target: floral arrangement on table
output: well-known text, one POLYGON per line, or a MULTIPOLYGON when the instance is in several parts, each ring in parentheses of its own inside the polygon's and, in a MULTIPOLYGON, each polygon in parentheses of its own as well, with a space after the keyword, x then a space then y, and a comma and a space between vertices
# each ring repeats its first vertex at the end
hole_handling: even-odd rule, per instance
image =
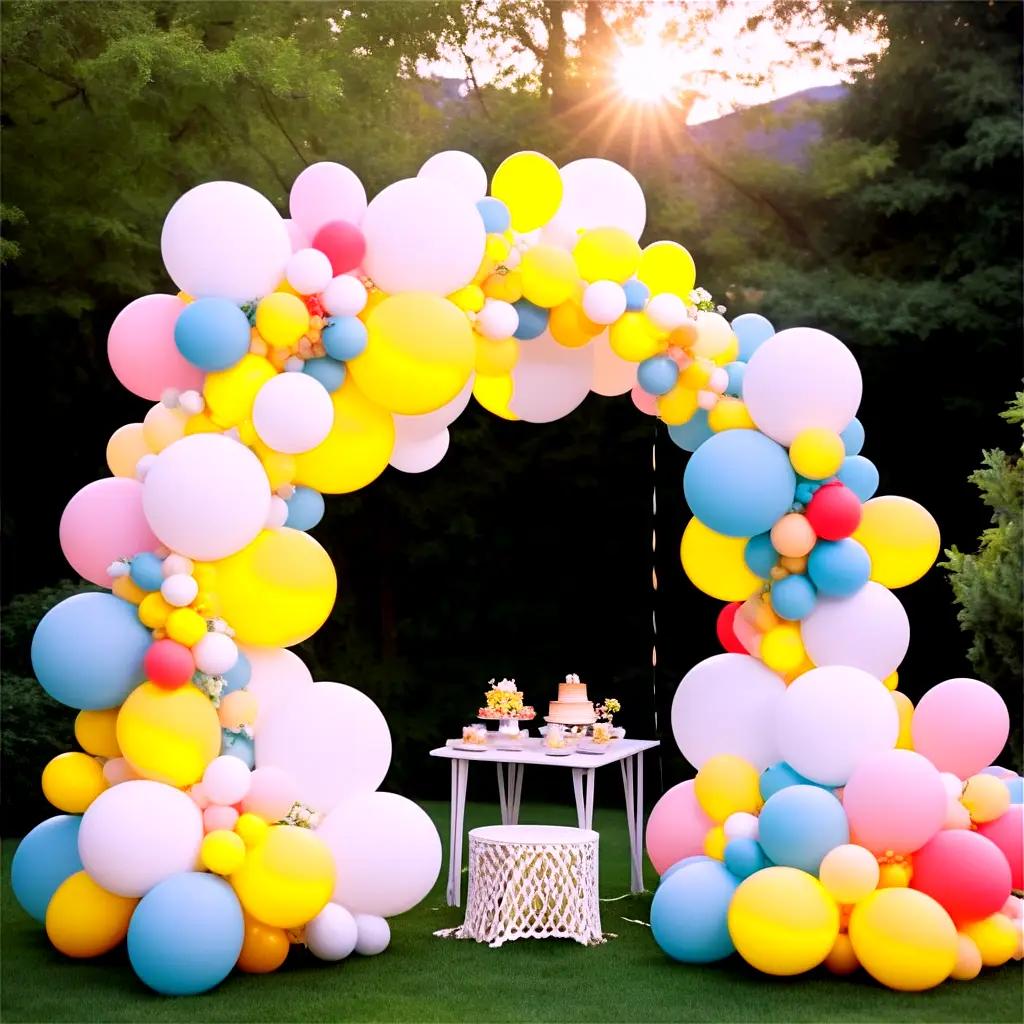
POLYGON ((606 722, 612 725, 613 716, 621 710, 621 704, 616 698, 605 698, 605 700, 594 709, 599 722, 606 722))
POLYGON ((524 705, 522 692, 518 690, 514 679, 502 679, 499 683, 492 679, 488 681, 491 688, 486 693, 486 706, 479 709, 478 716, 483 719, 503 719, 532 720, 535 716, 534 707, 524 705))

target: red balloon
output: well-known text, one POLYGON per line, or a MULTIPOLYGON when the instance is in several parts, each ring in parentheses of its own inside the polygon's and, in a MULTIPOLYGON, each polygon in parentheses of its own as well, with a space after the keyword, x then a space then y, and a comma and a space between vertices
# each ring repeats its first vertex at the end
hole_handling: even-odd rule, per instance
POLYGON ((354 270, 361 264, 366 250, 365 238, 358 226, 343 220, 331 221, 319 229, 312 241, 312 246, 325 254, 329 259, 335 276, 354 270))
POLYGON ((996 820, 978 825, 978 832, 997 846, 1003 853, 1010 865, 1012 885, 1014 889, 1024 889, 1024 805, 1016 804, 1010 806, 1006 812, 996 820))
POLYGON ((822 486, 815 492, 805 510, 805 516, 819 538, 831 541, 845 539, 853 534, 861 520, 862 508, 860 500, 852 490, 840 482, 836 481, 822 486))
POLYGON ((946 909, 957 926, 981 920, 1001 909, 1011 891, 1011 869, 1006 857, 995 843, 978 833, 964 829, 942 830, 912 856, 913 871, 910 886, 932 897, 946 909))
POLYGON ((718 638, 723 648, 729 653, 748 654, 747 650, 738 639, 734 630, 734 620, 742 602, 732 602, 722 608, 717 618, 716 629, 718 638))
POLYGON ((196 670, 194 659, 190 650, 183 645, 170 639, 161 639, 151 645, 144 656, 144 668, 148 679, 160 687, 167 689, 175 689, 189 682, 196 670))

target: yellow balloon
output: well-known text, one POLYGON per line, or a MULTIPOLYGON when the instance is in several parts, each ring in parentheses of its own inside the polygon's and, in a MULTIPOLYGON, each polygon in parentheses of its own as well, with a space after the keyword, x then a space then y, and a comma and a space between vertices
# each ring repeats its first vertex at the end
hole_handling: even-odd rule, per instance
POLYGON ((716 533, 693 516, 685 529, 681 542, 680 555, 683 568, 690 581, 700 590, 710 596, 726 602, 745 600, 760 589, 762 581, 749 570, 744 559, 747 538, 729 537, 716 533))
POLYGON ((475 353, 472 330, 464 312, 443 297, 423 292, 408 292, 386 298, 367 319, 368 343, 362 354, 346 363, 352 379, 369 400, 393 412, 412 415, 434 411, 455 397, 465 384, 472 371, 475 353))
POLYGON ((176 441, 184 437, 189 415, 179 408, 169 408, 158 402, 149 411, 144 418, 143 435, 146 445, 151 452, 158 453, 176 441))
POLYGON ((957 959, 950 977, 955 980, 972 980, 979 975, 983 965, 980 952, 976 944, 968 936, 958 932, 958 944, 957 959))
POLYGON ((487 277, 483 282, 481 287, 487 297, 512 303, 516 302, 523 297, 521 276, 517 270, 504 273, 494 273, 487 277))
POLYGON ((309 328, 310 322, 309 312, 304 302, 295 295, 284 292, 276 292, 262 298, 256 308, 255 326, 261 337, 272 347, 287 348, 296 344, 309 328))
POLYGON ((147 592, 143 590, 134 583, 130 576, 122 576, 115 579, 112 584, 111 589, 114 595, 135 605, 140 605, 147 595, 147 592))
POLYGON ((223 430, 205 413, 200 413, 190 417, 186 424, 185 431, 186 436, 201 433, 219 433, 223 430))
POLYGON ((1010 791, 1003 781, 987 774, 976 774, 965 781, 960 801, 968 811, 973 822, 979 824, 993 821, 1002 816, 1010 806, 1010 791))
POLYGON ((722 396, 708 414, 708 425, 715 433, 733 429, 757 429, 744 402, 738 398, 722 396))
POLYGON ((573 348, 583 347, 604 330, 604 326, 595 323, 588 318, 575 298, 571 298, 550 310, 548 329, 555 341, 566 347, 573 348))
POLYGON ((776 626, 765 633, 762 639, 761 650, 761 657, 767 667, 781 674, 791 673, 801 666, 808 657, 802 641, 799 624, 787 622, 776 626))
POLYGON ((510 212, 512 228, 520 232, 529 232, 547 223, 557 211, 562 199, 563 185, 558 168, 551 160, 542 154, 532 151, 522 151, 508 157, 498 167, 491 181, 491 195, 506 204, 510 212))
POLYGON ((519 344, 515 338, 509 338, 498 340, 493 340, 477 335, 475 340, 476 348, 476 355, 475 366, 476 373, 486 376, 500 376, 510 374, 518 359, 519 351, 519 344))
POLYGON ((723 860, 727 840, 722 826, 718 825, 710 829, 705 837, 703 849, 706 856, 719 861, 723 860))
POLYGON ((486 297, 482 289, 476 284, 470 284, 449 295, 448 299, 462 311, 479 312, 483 307, 486 297))
MULTIPOLYGON (((899 732, 896 744, 897 749, 913 750, 911 730, 911 721, 914 709, 913 703, 905 694, 892 689, 891 694, 896 706, 899 718, 899 732)), ((1003 786, 1003 790, 1008 794, 1008 790, 1003 786)))
POLYGON ((568 300, 573 293, 578 282, 578 274, 572 255, 554 246, 540 244, 532 247, 524 254, 518 269, 521 276, 523 295, 528 301, 545 308, 551 308, 568 300))
POLYGON ((204 867, 211 872, 224 876, 230 875, 240 868, 246 857, 246 846, 242 838, 233 831, 225 829, 218 829, 208 833, 203 840, 200 852, 200 859, 204 867))
POLYGON ((103 889, 84 871, 79 871, 65 879, 53 894, 47 907, 45 921, 46 932, 53 945, 63 954, 77 958, 95 957, 110 951, 124 939, 138 899, 115 895, 103 889))
POLYGON ((1019 939, 1019 934, 1014 924, 1005 914, 998 912, 982 920, 962 927, 961 934, 972 940, 980 951, 982 964, 987 967, 998 967, 1005 963, 1014 955, 1019 939))
POLYGON ((328 494, 348 493, 362 488, 378 477, 387 466, 395 444, 395 430, 393 417, 387 410, 369 400, 351 380, 347 379, 343 385, 331 395, 334 412, 334 421, 330 433, 316 448, 295 456, 294 482, 328 494))
POLYGON ((912 873, 912 865, 906 861, 898 861, 880 864, 878 889, 890 888, 905 888, 909 886, 912 873))
POLYGON ((809 874, 791 867, 774 866, 759 871, 745 879, 734 893, 728 912, 728 929, 738 952, 750 964, 764 973, 782 976, 796 975, 812 969, 824 961, 832 949, 839 931, 840 916, 838 906, 818 880, 809 874))
POLYGON ((697 358, 680 372, 679 384, 697 390, 705 388, 709 382, 715 367, 712 362, 703 358, 697 358))
POLYGON ((290 825, 274 825, 269 828, 265 840, 249 850, 241 867, 232 874, 230 881, 245 911, 261 922, 281 928, 296 928, 314 918, 329 900, 335 883, 335 868, 333 858, 326 844, 311 830, 290 825))
POLYGON ((237 642, 262 646, 287 647, 299 643, 315 633, 326 620, 334 604, 338 582, 333 564, 325 549, 307 533, 290 528, 262 531, 245 549, 213 564, 216 570, 214 589, 219 598, 222 615, 232 625, 237 642))
POLYGON ((609 342, 612 349, 620 358, 633 362, 640 362, 656 354, 665 348, 665 344, 659 331, 643 312, 627 311, 609 329, 609 342))
POLYGON ((143 625, 150 629, 159 629, 164 627, 170 614, 175 608, 167 603, 159 592, 153 592, 145 596, 138 605, 138 616, 143 625))
POLYGON ((956 928, 945 909, 929 896, 917 890, 906 888, 886 888, 877 890, 855 905, 850 918, 848 930, 854 951, 865 970, 879 982, 891 988, 904 991, 919 991, 934 987, 950 976, 956 962, 958 949, 956 928))
POLYGON ((168 615, 165 625, 166 632, 169 638, 191 648, 207 635, 208 630, 206 621, 200 613, 191 608, 176 608, 168 615))
POLYGON ((253 405, 257 394, 264 384, 277 375, 276 369, 265 357, 248 353, 234 366, 226 370, 208 373, 204 382, 203 392, 207 407, 207 415, 213 423, 223 428, 231 427, 251 417, 253 405))
POLYGON ((285 930, 264 924, 245 914, 245 928, 242 948, 236 965, 242 972, 260 974, 272 972, 281 966, 287 957, 291 945, 285 930))
POLYGON ((253 848, 265 841, 269 827, 268 821, 251 812, 246 812, 240 815, 235 825, 235 831, 243 841, 247 848, 253 848))
POLYGON ((693 258, 684 247, 673 241, 659 241, 651 244, 642 251, 637 272, 637 278, 649 287, 652 295, 669 292, 688 300, 696 281, 696 271, 693 258))
POLYGON ((509 241, 501 235, 492 233, 488 235, 485 244, 485 256, 492 264, 500 264, 507 258, 511 250, 511 245, 509 241))
POLYGON ((939 526, 927 509, 911 499, 897 496, 880 496, 869 500, 863 505, 861 522, 852 537, 864 546, 871 558, 871 579, 891 589, 906 586, 921 578, 934 563, 940 548, 939 526))
POLYGON ((737 337, 731 333, 730 338, 724 347, 718 354, 713 357, 713 362, 719 366, 724 366, 738 359, 739 353, 739 342, 737 337))
POLYGON ((717 754, 708 759, 697 773, 694 785, 694 792, 702 808, 711 819, 720 823, 725 821, 730 815, 738 812, 757 813, 763 803, 759 787, 760 775, 756 768, 743 758, 729 754, 717 754))
POLYGON ((580 277, 585 281, 610 280, 622 284, 636 272, 641 256, 640 246, 629 233, 620 228, 602 227, 585 231, 573 249, 572 255, 580 277))
POLYGON ((834 945, 824 962, 826 968, 832 973, 838 975, 847 975, 856 971, 860 966, 847 933, 840 933, 836 938, 834 945))
POLYGON ((509 374, 497 376, 478 376, 474 379, 473 388, 473 396, 480 405, 493 414, 507 420, 516 420, 520 418, 508 408, 508 404, 512 397, 513 391, 513 381, 509 374))
POLYGON ((118 428, 109 440, 106 449, 106 462, 113 475, 119 477, 134 478, 137 464, 143 456, 152 453, 145 439, 143 423, 130 423, 118 428))
POLYGON ((221 730, 217 713, 208 697, 190 684, 169 691, 147 681, 136 688, 121 706, 117 722, 117 740, 125 758, 140 776, 181 788, 197 782, 202 776, 207 765, 220 754, 221 730))
POLYGON ((70 752, 56 756, 45 767, 42 774, 42 789, 45 797, 56 808, 69 814, 82 814, 107 787, 100 763, 86 753, 70 752))
POLYGON ((297 464, 296 457, 291 454, 279 452, 266 446, 263 442, 256 438, 252 444, 253 451, 259 457, 264 469, 267 474, 271 489, 275 491, 282 486, 289 484, 294 480, 297 470, 297 464))
POLYGON ((114 758, 122 756, 116 737, 116 726, 118 707, 104 710, 81 710, 76 717, 74 728, 76 739, 83 750, 90 754, 106 758, 114 758))
POLYGON ((671 391, 657 398, 656 405, 659 418, 669 426, 680 425, 689 421, 698 409, 697 392, 677 382, 671 391))
POLYGON ((802 431, 794 438, 789 451, 790 461, 797 473, 812 480, 820 480, 834 475, 840 468, 845 457, 844 442, 838 433, 822 428, 809 428, 802 431))
POLYGON ((836 901, 842 904, 855 904, 875 890, 879 879, 879 865, 875 856, 865 848, 856 844, 845 844, 835 847, 824 856, 819 869, 819 879, 836 901))
POLYGON ((722 315, 715 312, 699 311, 696 322, 697 336, 690 349, 693 355, 708 358, 716 361, 734 349, 738 352, 738 343, 728 322, 722 315))
POLYGON ((895 670, 882 680, 884 684, 890 691, 896 691, 899 682, 898 671, 895 670))

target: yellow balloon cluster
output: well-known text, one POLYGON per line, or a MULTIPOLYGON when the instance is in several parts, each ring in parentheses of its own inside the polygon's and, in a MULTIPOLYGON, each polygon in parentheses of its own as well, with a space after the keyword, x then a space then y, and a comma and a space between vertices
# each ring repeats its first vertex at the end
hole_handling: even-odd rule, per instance
POLYGON ((920 504, 910 499, 897 496, 880 496, 869 500, 863 506, 861 521, 853 536, 867 551, 871 558, 871 579, 891 589, 907 586, 921 578, 935 562, 940 548, 939 528, 933 516, 920 504))
POLYGON ((547 157, 534 151, 523 151, 506 158, 498 167, 492 179, 491 194, 507 206, 511 215, 512 228, 521 232, 529 232, 547 223, 556 212, 562 200, 563 186, 558 167, 547 157))
POLYGON ((760 589, 762 581, 749 570, 744 557, 747 538, 728 537, 711 530, 693 516, 684 531, 680 549, 681 562, 686 575, 695 586, 708 595, 723 601, 744 600, 760 589))
POLYGON ((99 956, 115 948, 126 937, 131 917, 139 900, 113 894, 103 889, 84 871, 79 871, 65 879, 53 894, 47 907, 45 925, 48 938, 59 951, 73 958, 89 958, 99 956))

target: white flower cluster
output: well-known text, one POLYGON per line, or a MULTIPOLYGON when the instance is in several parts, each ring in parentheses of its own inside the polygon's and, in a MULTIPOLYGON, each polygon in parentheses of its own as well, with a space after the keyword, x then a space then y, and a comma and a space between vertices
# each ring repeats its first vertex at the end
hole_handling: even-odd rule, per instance
POLYGON ((503 678, 499 683, 492 678, 489 682, 490 689, 494 690, 513 693, 517 692, 516 680, 503 678))

